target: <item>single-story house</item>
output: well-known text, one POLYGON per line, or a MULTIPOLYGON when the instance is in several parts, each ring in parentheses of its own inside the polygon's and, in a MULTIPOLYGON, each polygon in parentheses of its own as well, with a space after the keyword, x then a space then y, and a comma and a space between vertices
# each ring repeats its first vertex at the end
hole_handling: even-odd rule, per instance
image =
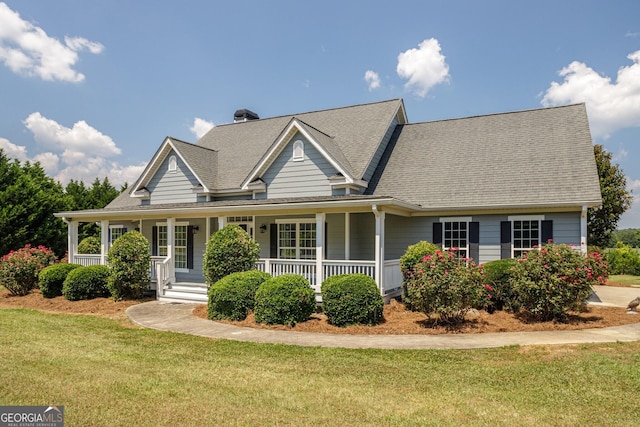
POLYGON ((297 273, 306 276, 318 294, 324 278, 336 274, 357 272, 373 276, 385 298, 401 293, 400 258, 408 246, 424 239, 446 248, 457 247, 461 253, 479 263, 517 256, 549 240, 574 245, 584 252, 587 244, 587 208, 601 205, 601 194, 585 104, 417 123, 409 123, 402 98, 379 102, 263 119, 249 110, 236 110, 233 123, 216 126, 194 144, 166 137, 138 180, 104 209, 56 213, 68 223, 69 261, 82 264, 105 263, 108 248, 114 240, 128 230, 137 229, 152 243, 152 278, 159 300, 207 300, 202 268, 205 245, 210 235, 227 224, 239 224, 260 244, 260 259, 256 267, 272 274, 297 273), (102 255, 78 254, 78 223, 99 222, 102 230, 102 255))

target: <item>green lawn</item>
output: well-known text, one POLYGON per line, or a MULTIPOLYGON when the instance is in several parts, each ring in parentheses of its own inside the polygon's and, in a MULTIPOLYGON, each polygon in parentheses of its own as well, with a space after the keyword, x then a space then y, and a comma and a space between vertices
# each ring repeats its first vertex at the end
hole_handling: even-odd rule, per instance
POLYGON ((32 310, 0 310, 0 359, 2 363, 0 405, 65 405, 66 426, 106 426, 321 425, 357 426, 362 425, 457 425, 634 425, 640 417, 640 342, 574 346, 509 348, 466 351, 407 351, 330 349, 244 343, 124 327, 116 321, 91 316, 46 314, 32 310))
POLYGON ((640 276, 628 275, 610 275, 607 282, 610 285, 640 285, 640 276))

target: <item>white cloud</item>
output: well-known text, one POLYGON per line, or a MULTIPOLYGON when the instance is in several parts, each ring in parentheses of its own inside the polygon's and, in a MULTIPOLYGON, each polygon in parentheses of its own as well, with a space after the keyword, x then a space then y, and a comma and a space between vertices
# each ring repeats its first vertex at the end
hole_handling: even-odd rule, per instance
POLYGON ((83 181, 89 185, 97 178, 108 177, 113 186, 119 187, 126 182, 130 184, 134 183, 146 166, 146 162, 135 165, 123 165, 108 159, 122 152, 111 139, 82 121, 77 122, 72 128, 67 128, 50 119, 45 118, 38 113, 33 113, 24 122, 25 126, 32 131, 37 143, 46 150, 32 157, 28 155, 26 147, 17 145, 4 138, 0 138, 0 146, 8 157, 23 161, 39 162, 48 175, 65 185, 72 179, 83 181))
POLYGON ((16 159, 22 162, 28 160, 26 147, 22 146, 18 146, 12 143, 8 140, 0 137, 0 149, 2 149, 5 155, 10 158, 16 159))
POLYGON ((585 102, 588 110, 591 130, 594 136, 607 139, 615 131, 623 128, 640 126, 640 49, 627 56, 634 64, 618 69, 616 82, 612 82, 611 78, 601 75, 585 64, 577 61, 573 62, 559 72, 560 76, 565 78, 562 83, 552 82, 541 101, 544 106, 552 106, 573 103, 585 102))
POLYGON ((438 84, 449 82, 450 78, 449 73, 449 67, 445 60, 445 56, 441 52, 441 48, 437 39, 431 38, 421 42, 418 49, 413 48, 399 54, 398 57, 397 74, 402 78, 408 79, 404 89, 412 91, 416 96, 424 97, 431 88, 438 84))
POLYGON ((381 83, 379 75, 375 72, 368 69, 365 73, 364 78, 368 85, 369 89, 369 91, 376 89, 380 87, 381 83))
POLYGON ((31 76, 36 76, 44 80, 51 81, 58 80, 76 83, 84 80, 85 76, 72 68, 78 62, 78 51, 87 50, 94 54, 100 54, 104 48, 102 44, 79 37, 65 37, 65 43, 48 36, 44 30, 22 19, 18 13, 12 10, 4 3, 0 3, 0 61, 14 72, 31 76))
POLYGON ((29 115, 23 123, 33 134, 36 141, 44 147, 61 151, 67 151, 91 154, 108 157, 121 154, 121 149, 117 147, 113 140, 108 136, 103 134, 89 125, 83 120, 76 122, 72 128, 64 127, 55 121, 42 116, 38 111, 29 115))
POLYGON ((215 126, 213 122, 210 122, 201 118, 196 117, 194 120, 193 125, 189 128, 192 133, 199 139, 207 133, 211 129, 215 126))

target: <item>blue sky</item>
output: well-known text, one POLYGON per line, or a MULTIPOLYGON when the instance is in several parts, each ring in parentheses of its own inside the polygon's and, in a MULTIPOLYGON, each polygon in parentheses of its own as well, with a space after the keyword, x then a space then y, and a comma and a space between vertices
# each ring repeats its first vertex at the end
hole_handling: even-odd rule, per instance
POLYGON ((636 1, 363 1, 244 1, 240 2, 145 0, 24 0, 0 2, 0 146, 9 157, 40 162, 48 173, 64 184, 73 178, 89 182, 107 176, 116 185, 134 181, 167 135, 193 142, 210 126, 232 122, 234 110, 247 107, 263 118, 403 97, 410 122, 418 122, 586 102, 594 142, 603 144, 624 171, 635 196, 633 208, 623 216, 619 228, 640 227, 640 2, 636 1))

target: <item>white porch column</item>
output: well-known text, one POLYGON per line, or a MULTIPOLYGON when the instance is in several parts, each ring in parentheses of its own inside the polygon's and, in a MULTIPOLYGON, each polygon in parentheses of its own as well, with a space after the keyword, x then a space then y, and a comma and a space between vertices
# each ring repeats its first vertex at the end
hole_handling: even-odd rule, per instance
POLYGON ((226 217, 222 216, 218 217, 218 230, 222 229, 225 225, 226 227, 226 217))
POLYGON ((385 212, 377 210, 377 205, 373 205, 372 210, 375 216, 375 245, 374 249, 375 253, 375 272, 376 278, 379 288, 382 294, 384 288, 384 246, 385 244, 384 240, 385 230, 385 212))
POLYGON ((581 241, 580 246, 580 250, 583 255, 587 255, 587 206, 582 206, 581 216, 580 219, 581 241))
POLYGON ((326 215, 325 213, 316 213, 316 289, 319 290, 322 284, 324 277, 323 267, 325 238, 324 234, 326 215))
POLYGON ((175 283, 176 279, 175 274, 175 260, 174 245, 175 223, 175 218, 167 218, 167 253, 170 258, 170 262, 168 264, 169 276, 171 283, 175 283))
POLYGON ((75 263, 75 256, 78 251, 78 225, 79 225, 78 221, 69 220, 67 221, 68 229, 68 262, 72 264, 75 263))
POLYGON ((205 217, 206 221, 205 230, 205 244, 207 243, 210 237, 211 233, 211 217, 207 217, 209 216, 205 217))
POLYGON ((109 220, 102 220, 101 223, 101 260, 100 265, 106 265, 106 261, 108 249, 109 237, 109 220))
POLYGON ((344 249, 345 253, 345 260, 350 260, 350 213, 346 211, 345 216, 345 245, 344 249))

